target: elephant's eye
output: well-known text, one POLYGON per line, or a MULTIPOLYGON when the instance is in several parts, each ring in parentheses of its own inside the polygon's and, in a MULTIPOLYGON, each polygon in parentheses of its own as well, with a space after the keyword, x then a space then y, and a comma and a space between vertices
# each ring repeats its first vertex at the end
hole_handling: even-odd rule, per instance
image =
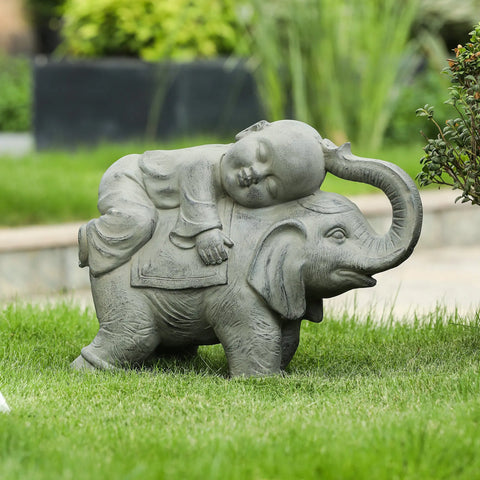
POLYGON ((347 236, 346 233, 343 229, 339 227, 336 227, 327 232, 326 237, 334 240, 339 243, 341 243, 345 240, 347 236))

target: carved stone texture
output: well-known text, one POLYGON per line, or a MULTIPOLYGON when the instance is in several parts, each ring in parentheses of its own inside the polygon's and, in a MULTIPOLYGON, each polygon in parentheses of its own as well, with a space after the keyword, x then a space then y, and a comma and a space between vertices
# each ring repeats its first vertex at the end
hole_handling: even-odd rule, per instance
POLYGON ((418 190, 409 176, 397 166, 380 160, 358 157, 351 153, 349 143, 338 147, 304 123, 288 120, 270 123, 261 121, 239 133, 234 143, 227 145, 209 145, 171 151, 155 151, 124 157, 112 165, 103 177, 99 191, 100 217, 83 226, 79 233, 80 266, 89 266, 92 292, 100 328, 96 336, 72 364, 77 369, 108 369, 134 366, 163 353, 193 353, 199 345, 222 343, 232 376, 278 374, 288 365, 298 347, 301 320, 320 322, 323 317, 323 298, 333 297, 352 289, 375 286, 373 275, 397 266, 409 257, 421 233, 422 207, 418 190), (326 172, 348 180, 367 183, 383 190, 391 202, 393 214, 392 225, 387 233, 380 235, 373 230, 355 204, 341 195, 319 190, 326 172))

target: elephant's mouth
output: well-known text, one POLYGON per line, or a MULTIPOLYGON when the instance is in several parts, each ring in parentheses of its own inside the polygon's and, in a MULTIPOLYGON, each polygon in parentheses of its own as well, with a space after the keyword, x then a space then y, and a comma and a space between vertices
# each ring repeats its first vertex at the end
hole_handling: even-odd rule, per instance
POLYGON ((377 281, 372 276, 367 274, 349 270, 339 270, 335 273, 344 281, 346 281, 352 284, 357 288, 368 287, 372 287, 376 285, 377 281))

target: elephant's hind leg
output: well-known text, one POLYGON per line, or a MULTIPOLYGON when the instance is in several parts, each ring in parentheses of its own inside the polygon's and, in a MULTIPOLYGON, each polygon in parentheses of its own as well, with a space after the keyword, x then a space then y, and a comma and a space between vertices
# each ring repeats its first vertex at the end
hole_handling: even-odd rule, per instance
POLYGON ((160 336, 155 321, 152 307, 143 290, 130 287, 129 265, 127 264, 109 273, 97 278, 92 278, 92 291, 97 315, 99 322, 99 330, 96 336, 90 344, 81 350, 81 359, 77 358, 72 364, 73 368, 87 369, 91 366, 101 369, 109 369, 140 364, 153 353, 160 341, 160 336))
POLYGON ((127 308, 118 313, 118 318, 113 311, 108 321, 100 321, 100 327, 96 336, 90 344, 82 349, 81 357, 96 368, 105 369, 110 369, 118 367, 126 367, 139 365, 153 353, 160 340, 158 333, 152 322, 137 311, 132 311, 127 308))

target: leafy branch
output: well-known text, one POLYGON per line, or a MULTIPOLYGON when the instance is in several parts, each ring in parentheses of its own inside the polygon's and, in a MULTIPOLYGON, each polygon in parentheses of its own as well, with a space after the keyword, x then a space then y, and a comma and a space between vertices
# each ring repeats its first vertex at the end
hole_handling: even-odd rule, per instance
POLYGON ((434 108, 428 104, 417 110, 417 116, 425 117, 434 124, 438 132, 437 137, 433 139, 424 136, 427 142, 424 148, 425 154, 420 161, 422 165, 422 171, 416 176, 421 186, 433 184, 446 185, 463 191, 457 199, 463 203, 470 202, 475 205, 480 205, 480 23, 470 34, 470 40, 465 46, 459 45, 455 50, 455 58, 448 60, 449 65, 445 70, 450 76, 449 99, 446 103, 452 105, 458 115, 457 118, 447 120, 443 129, 434 118, 434 108))

